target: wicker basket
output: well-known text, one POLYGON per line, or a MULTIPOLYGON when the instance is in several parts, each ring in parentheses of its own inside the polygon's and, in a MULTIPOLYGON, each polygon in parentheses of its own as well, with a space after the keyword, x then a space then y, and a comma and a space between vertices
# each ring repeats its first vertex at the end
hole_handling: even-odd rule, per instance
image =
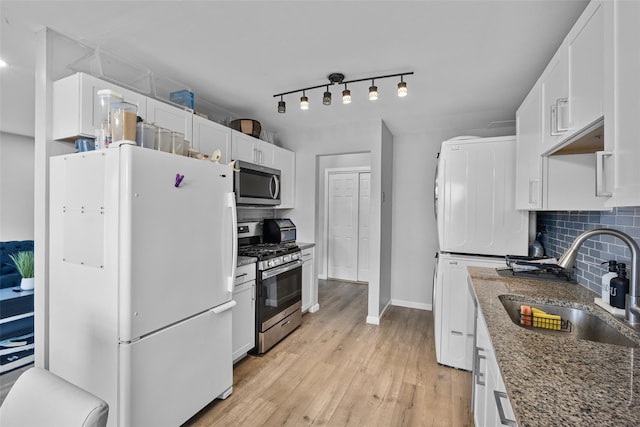
POLYGON ((259 138, 261 133, 261 125, 258 121, 250 119, 238 119, 230 122, 230 127, 235 130, 239 131, 245 134, 250 135, 256 138, 259 138))

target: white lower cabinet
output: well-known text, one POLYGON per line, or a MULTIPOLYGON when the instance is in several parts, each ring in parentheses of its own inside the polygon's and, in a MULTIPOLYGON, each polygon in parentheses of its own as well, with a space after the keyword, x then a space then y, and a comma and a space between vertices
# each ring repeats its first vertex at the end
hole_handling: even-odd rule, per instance
POLYGON ((319 309, 317 289, 317 277, 315 273, 314 254, 314 247, 310 247, 302 250, 303 263, 302 270, 302 312, 308 311, 311 312, 315 312, 319 309))
POLYGON ((476 427, 485 427, 504 426, 517 427, 515 416, 507 395, 506 390, 500 371, 487 327, 482 313, 476 302, 475 337, 475 345, 473 369, 473 398, 472 406, 474 414, 474 422, 476 427))
POLYGON ((236 282, 233 294, 233 300, 237 303, 233 309, 232 314, 232 359, 234 363, 246 356, 247 352, 255 347, 255 308, 256 268, 255 263, 246 265, 237 268, 236 277, 236 282))

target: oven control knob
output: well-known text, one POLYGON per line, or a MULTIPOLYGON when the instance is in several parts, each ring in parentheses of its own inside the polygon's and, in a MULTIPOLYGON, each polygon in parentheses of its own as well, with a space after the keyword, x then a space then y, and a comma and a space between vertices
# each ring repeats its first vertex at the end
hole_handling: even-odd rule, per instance
POLYGON ((267 262, 268 267, 272 267, 274 266, 274 262, 275 261, 271 260, 267 262))
POLYGON ((283 262, 291 262, 292 258, 291 260, 291 255, 286 255, 284 256, 283 257, 283 262))

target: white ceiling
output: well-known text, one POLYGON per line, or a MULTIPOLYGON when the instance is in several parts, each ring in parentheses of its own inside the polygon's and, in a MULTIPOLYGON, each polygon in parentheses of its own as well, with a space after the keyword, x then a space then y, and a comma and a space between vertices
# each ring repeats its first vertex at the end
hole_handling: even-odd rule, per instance
POLYGON ((85 44, 113 54, 126 61, 170 77, 191 87, 198 101, 204 99, 232 112, 234 117, 257 118, 267 130, 276 131, 296 127, 311 127, 382 118, 394 134, 421 132, 431 129, 486 129, 492 122, 513 121, 517 108, 587 3, 587 0, 480 1, 96 1, 0 1, 1 28, 0 56, 9 63, 1 72, 2 121, 0 130, 25 134, 21 129, 16 130, 12 115, 33 114, 35 47, 35 33, 46 26, 85 44), (322 88, 307 92, 311 109, 302 112, 298 107, 300 94, 286 96, 287 114, 278 114, 273 94, 325 83, 328 73, 343 72, 347 80, 413 70, 414 75, 405 77, 410 93, 405 99, 395 96, 397 78, 376 81, 381 96, 375 103, 367 100, 368 81, 350 85, 354 101, 348 106, 338 101, 343 87, 333 86, 333 106, 321 105, 322 88))

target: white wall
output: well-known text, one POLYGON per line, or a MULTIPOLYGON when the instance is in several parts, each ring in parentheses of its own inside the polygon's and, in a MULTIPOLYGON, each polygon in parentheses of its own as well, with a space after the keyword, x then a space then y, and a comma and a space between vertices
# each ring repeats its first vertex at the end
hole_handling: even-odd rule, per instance
POLYGON ((381 209, 380 232, 381 245, 380 248, 380 281, 379 312, 383 313, 387 306, 391 304, 392 284, 392 252, 393 230, 393 179, 394 167, 393 163, 394 151, 394 137, 383 122, 382 124, 381 133, 381 188, 382 192, 381 209))
POLYGON ((436 160, 436 156, 439 151, 441 142, 456 136, 471 135, 484 137, 514 134, 512 127, 492 130, 487 129, 475 130, 437 130, 425 133, 398 135, 394 135, 393 168, 393 227, 391 295, 393 305, 404 306, 431 310, 432 306, 432 283, 435 264, 435 255, 439 248, 433 202, 433 190, 436 160))
POLYGON ((34 138, 4 132, 0 132, 0 241, 19 240, 34 240, 34 138))
POLYGON ((290 211, 290 216, 297 225, 299 241, 316 242, 321 238, 315 234, 318 211, 316 199, 318 193, 317 172, 317 156, 347 153, 371 152, 371 200, 370 224, 371 228, 370 245, 370 256, 371 274, 369 283, 368 322, 377 323, 380 315, 379 306, 380 273, 379 268, 380 264, 381 178, 382 147, 381 136, 382 121, 378 120, 371 120, 352 124, 303 130, 294 130, 280 133, 280 140, 283 146, 296 152, 296 207, 290 211))
POLYGON ((370 167, 371 162, 369 153, 355 153, 351 154, 329 155, 318 156, 317 161, 317 175, 318 191, 316 197, 316 203, 318 207, 315 234, 318 239, 315 243, 316 247, 315 255, 317 259, 318 275, 325 278, 327 277, 327 264, 325 254, 326 236, 324 236, 325 214, 325 175, 326 169, 337 168, 347 168, 370 167))

